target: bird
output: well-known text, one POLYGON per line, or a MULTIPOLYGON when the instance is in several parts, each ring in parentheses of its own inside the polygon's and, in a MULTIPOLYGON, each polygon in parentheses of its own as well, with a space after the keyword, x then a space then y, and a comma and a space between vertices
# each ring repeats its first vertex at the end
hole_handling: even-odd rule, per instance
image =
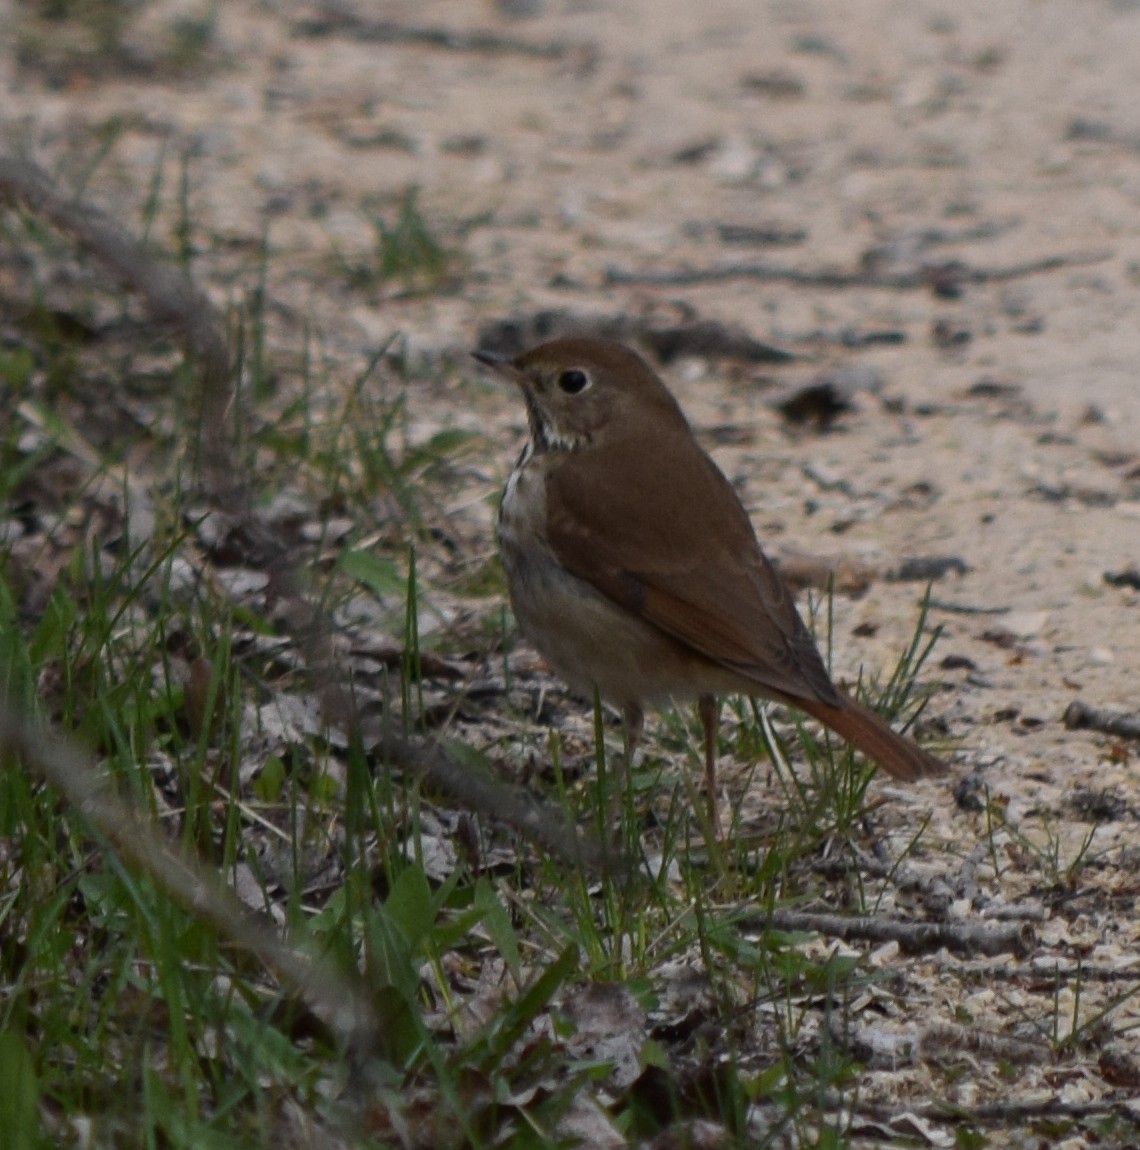
POLYGON ((947 766, 834 683, 783 579, 762 550, 749 517, 732 485, 698 442, 677 400, 651 366, 635 351, 618 341, 571 335, 550 340, 511 358, 476 350, 475 359, 518 387, 526 408, 529 437, 506 481, 499 507, 497 537, 513 612, 521 632, 576 694, 600 697, 623 713, 631 756, 641 739, 645 709, 696 700, 704 738, 706 793, 716 827, 716 741, 720 695, 741 694, 789 704, 822 723, 896 779, 909 782, 944 772, 947 766))

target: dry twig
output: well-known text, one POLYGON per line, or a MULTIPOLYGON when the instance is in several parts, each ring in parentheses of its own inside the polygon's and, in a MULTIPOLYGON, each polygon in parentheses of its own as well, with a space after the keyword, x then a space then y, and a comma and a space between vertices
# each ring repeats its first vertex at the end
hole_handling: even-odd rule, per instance
POLYGON ((907 291, 934 285, 944 294, 949 283, 956 285, 1004 282, 1067 267, 1098 262, 1111 257, 1109 252, 1081 252, 1050 256, 1005 267, 974 268, 957 261, 937 266, 919 266, 895 272, 885 272, 872 269, 849 271, 834 269, 804 269, 768 263, 730 263, 715 267, 650 271, 608 268, 604 276, 606 285, 690 286, 736 279, 747 279, 829 289, 868 288, 907 291))
POLYGON ((411 44, 458 52, 469 52, 498 55, 519 55, 545 59, 562 59, 574 51, 582 51, 585 46, 559 41, 541 42, 529 41, 485 30, 460 31, 443 27, 407 25, 392 21, 371 19, 356 13, 345 11, 339 6, 326 5, 316 17, 297 21, 292 27, 293 36, 314 38, 332 35, 346 35, 359 42, 391 44, 411 44))
POLYGON ((1035 933, 1029 923, 1011 923, 996 927, 978 923, 916 923, 864 916, 847 916, 776 908, 769 916, 747 920, 752 928, 816 933, 848 941, 859 940, 879 943, 897 942, 905 953, 929 952, 944 948, 957 953, 991 955, 1009 953, 1024 957, 1029 954, 1036 941, 1035 933))
POLYGON ((1104 732, 1121 738, 1140 739, 1140 713, 1130 713, 1114 711, 1096 707, 1079 700, 1074 700, 1064 712, 1063 721, 1066 729, 1092 729, 1104 732))

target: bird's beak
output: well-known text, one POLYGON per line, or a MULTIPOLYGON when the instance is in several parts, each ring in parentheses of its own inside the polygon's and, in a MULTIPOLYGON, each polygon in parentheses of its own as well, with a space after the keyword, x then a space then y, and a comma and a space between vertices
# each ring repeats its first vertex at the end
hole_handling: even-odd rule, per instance
POLYGON ((525 388, 527 381, 525 373, 518 369, 510 356, 497 353, 475 350, 470 354, 480 363, 489 368, 502 378, 511 381, 521 388, 525 388))
POLYGON ((494 369, 498 369, 511 363, 510 357, 504 354, 476 349, 471 352, 472 357, 481 363, 494 369))

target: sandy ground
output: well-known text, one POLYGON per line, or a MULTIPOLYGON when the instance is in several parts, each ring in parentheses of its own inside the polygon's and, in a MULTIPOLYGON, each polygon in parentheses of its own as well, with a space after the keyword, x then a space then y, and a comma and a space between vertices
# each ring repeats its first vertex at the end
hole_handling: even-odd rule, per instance
MULTIPOLYGON (((1135 841, 1137 745, 1061 724, 1071 701, 1134 710, 1140 666, 1140 590, 1104 580, 1140 563, 1140 14, 1133 0, 846 0, 707 0, 547 0, 519 19, 488 2, 430 0, 359 6, 373 20, 496 34, 499 45, 370 42, 347 28, 303 35, 310 6, 237 2, 222 4, 203 70, 170 77, 19 70, 10 51, 0 57, 0 128, 7 142, 69 176, 80 170, 100 127, 118 116, 123 131, 90 182, 91 195, 133 222, 164 154, 168 160, 158 227, 172 233, 178 188, 172 157, 186 153, 198 253, 194 270, 220 304, 251 288, 257 243, 268 227, 275 338, 296 348, 306 324, 347 373, 397 329, 424 363, 460 362, 484 323, 549 308, 604 315, 695 315, 734 324, 799 356, 784 366, 682 356, 665 373, 716 457, 737 482, 769 548, 860 558, 882 572, 908 556, 957 555, 967 569, 936 582, 933 620, 945 628, 931 665, 944 684, 929 709, 949 726, 961 775, 976 768, 1014 820, 1044 817, 1069 853, 1090 830, 1069 804, 1080 787, 1118 794, 1127 813, 1097 829, 1097 850, 1127 850, 1135 841), (463 255, 454 286, 425 296, 351 285, 338 268, 370 256, 369 210, 388 212, 412 183, 427 221, 463 255), (647 273, 758 262, 803 270, 917 269, 955 261, 989 273, 946 299, 927 287, 832 286, 736 276, 700 284, 621 283, 610 270, 647 273), (789 427, 769 399, 835 368, 857 368, 879 383, 826 433, 789 427), (783 243, 726 243, 722 225, 777 231, 783 243)), ((514 397, 480 386, 453 393, 426 375, 409 397, 425 432, 454 423, 486 431, 488 449, 473 473, 486 494, 497 489, 519 444, 523 417, 514 397)), ((836 669, 884 667, 910 635, 921 584, 875 580, 864 596, 837 601, 836 669)), ((193 5, 154 5, 127 38, 145 61, 193 5)), ((490 550, 490 502, 465 499, 455 518, 476 547, 490 550)), ((917 803, 950 819, 947 787, 929 783, 917 803)), ((0 27, 15 8, 0 2, 0 27)))
MULTIPOLYGON (((76 69, 48 78, 0 59, 7 141, 68 172, 89 154, 95 130, 117 116, 123 128, 92 189, 130 220, 165 154, 189 153, 190 201, 202 252, 195 269, 222 303, 231 296, 265 227, 273 249, 268 288, 286 331, 307 322, 348 361, 400 329, 417 352, 463 354, 483 322, 548 307, 631 316, 683 306, 810 357, 785 367, 750 369, 687 359, 667 373, 698 427, 734 426, 734 448, 712 446, 741 489, 770 545, 891 562, 909 554, 956 554, 970 567, 937 587, 940 601, 1010 612, 1010 617, 934 612, 947 634, 938 651, 973 661, 937 702, 970 756, 992 757, 991 784, 1003 788, 1030 774, 1054 800, 1075 783, 1130 786, 1128 758, 1106 767, 1104 738, 1064 731, 1058 720, 1072 698, 1123 708, 1134 702, 1140 647, 1137 591, 1104 584, 1140 554, 1140 395, 1134 378, 1140 326, 1140 8, 1130 3, 960 3, 544 3, 531 18, 510 19, 493 5, 451 2, 360 9, 409 26, 488 31, 556 54, 448 49, 424 43, 368 43, 348 30, 317 37, 295 34, 314 8, 236 3, 222 7, 203 75, 101 77, 76 69), (854 270, 873 251, 888 267, 960 262, 996 271, 1059 255, 1086 259, 1051 271, 966 286, 955 300, 923 290, 818 287, 739 278, 693 286, 608 285, 607 270, 654 271, 764 261, 790 268, 854 270), (465 269, 457 288, 428 298, 349 290, 331 254, 364 262, 374 238, 367 211, 388 206, 414 183, 425 215, 445 237, 462 232, 465 269), (771 388, 804 381, 823 368, 856 364, 877 374, 883 389, 825 436, 790 435, 766 403, 771 388), (802 233, 801 241, 769 248, 719 243, 717 224, 802 233), (844 349, 840 333, 892 332, 901 342, 844 349)), ((877 635, 839 643, 841 668, 881 665, 914 622, 912 588, 878 584, 841 619, 877 635)), ((516 447, 520 416, 510 395, 483 400, 483 411, 450 414, 425 394, 423 418, 501 424, 501 458, 486 467, 493 487, 516 447)), ((159 57, 175 17, 195 9, 157 5, 127 35, 140 58, 159 57)), ((167 169, 164 199, 170 217, 178 183, 167 169)))

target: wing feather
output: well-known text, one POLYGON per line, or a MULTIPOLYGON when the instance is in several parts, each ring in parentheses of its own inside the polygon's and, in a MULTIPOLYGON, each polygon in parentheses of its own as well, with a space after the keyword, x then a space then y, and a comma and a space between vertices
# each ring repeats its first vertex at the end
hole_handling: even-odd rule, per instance
POLYGON ((561 564, 608 597, 714 661, 755 681, 758 687, 786 697, 814 699, 838 706, 841 700, 796 609, 790 591, 760 549, 749 518, 730 484, 684 427, 659 435, 654 443, 633 435, 595 446, 590 468, 579 466, 573 455, 551 467, 547 477, 549 539, 561 564))

